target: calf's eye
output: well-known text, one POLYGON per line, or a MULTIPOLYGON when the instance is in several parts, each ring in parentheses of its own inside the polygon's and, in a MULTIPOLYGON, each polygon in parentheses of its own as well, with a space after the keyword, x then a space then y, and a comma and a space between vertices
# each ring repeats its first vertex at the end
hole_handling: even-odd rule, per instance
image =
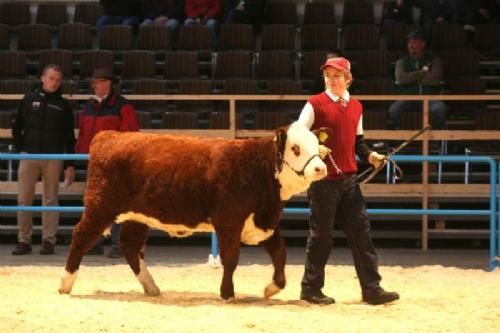
POLYGON ((295 144, 296 145, 292 145, 291 149, 293 152, 295 156, 300 156, 300 146, 295 144))

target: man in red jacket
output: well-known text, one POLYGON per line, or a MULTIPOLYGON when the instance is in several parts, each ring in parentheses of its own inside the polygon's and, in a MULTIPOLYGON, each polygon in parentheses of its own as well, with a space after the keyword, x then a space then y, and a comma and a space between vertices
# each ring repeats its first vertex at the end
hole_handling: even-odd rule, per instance
POLYGON ((216 34, 218 22, 222 15, 222 0, 185 0, 185 11, 186 19, 184 25, 188 26, 195 25, 205 25, 210 28, 212 32, 213 43, 215 46, 216 40, 216 34))
POLYGON ((356 154, 376 167, 385 162, 385 157, 369 149, 363 138, 362 113, 362 106, 359 101, 351 97, 347 89, 353 81, 349 61, 342 57, 335 57, 326 60, 322 68, 326 90, 310 98, 304 107, 298 121, 312 129, 329 128, 329 134, 320 142, 331 150, 331 155, 325 159, 328 173, 326 177, 311 184, 308 194, 311 213, 309 223, 310 229, 307 247, 307 255, 300 299, 317 304, 332 304, 336 300, 323 294, 322 290, 325 278, 325 268, 333 242, 333 234, 334 222, 338 224, 345 234, 353 255, 354 263, 361 288, 363 301, 373 305, 386 303, 399 299, 399 295, 394 292, 386 292, 380 285, 381 277, 378 272, 377 255, 370 234, 370 225, 365 203, 357 179, 356 154))
MULTIPOLYGON (((126 99, 113 90, 113 83, 118 82, 112 70, 107 68, 98 68, 93 71, 92 78, 92 86, 95 93, 95 97, 89 100, 85 105, 79 116, 79 133, 75 148, 75 153, 88 154, 91 141, 97 133, 103 130, 130 131, 138 131, 138 124, 134 106, 126 99)), ((121 256, 121 252, 119 246, 119 224, 112 224, 111 231, 111 236, 112 248, 108 255, 111 258, 117 258, 121 256)), ((103 254, 102 238, 88 254, 103 254)))

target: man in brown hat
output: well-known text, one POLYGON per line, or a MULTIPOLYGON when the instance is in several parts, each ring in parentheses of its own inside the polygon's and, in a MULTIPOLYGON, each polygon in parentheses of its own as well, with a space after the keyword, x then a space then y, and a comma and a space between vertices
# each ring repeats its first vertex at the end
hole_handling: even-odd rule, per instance
MULTIPOLYGON (((113 90, 113 83, 117 83, 118 81, 111 68, 98 68, 93 71, 91 84, 95 94, 84 106, 79 116, 79 133, 75 148, 76 153, 81 153, 85 154, 89 153, 89 147, 92 140, 96 134, 103 130, 130 131, 138 131, 138 124, 134 106, 126 99, 113 90)), ((113 224, 111 230, 111 236, 112 248, 107 257, 114 258, 121 257, 121 252, 119 246, 119 224, 113 224)), ((89 254, 103 254, 102 238, 94 247, 89 254)))

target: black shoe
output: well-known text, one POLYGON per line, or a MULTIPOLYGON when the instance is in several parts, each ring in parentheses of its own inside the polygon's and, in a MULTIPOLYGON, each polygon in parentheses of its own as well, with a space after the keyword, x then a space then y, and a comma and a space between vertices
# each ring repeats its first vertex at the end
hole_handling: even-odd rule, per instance
POLYGON ((122 257, 122 253, 119 247, 113 246, 112 245, 110 252, 108 254, 108 258, 120 258, 122 257))
POLYGON ((16 246, 16 248, 12 251, 12 255, 24 255, 28 254, 32 252, 32 249, 31 245, 23 242, 19 242, 16 246))
POLYGON ((87 251, 87 255, 102 255, 104 254, 104 250, 102 245, 95 245, 88 253, 87 251))
POLYGON ((39 252, 42 255, 51 255, 55 253, 54 248, 54 244, 51 243, 47 241, 43 241, 42 246, 39 252))
POLYGON ((362 297, 363 301, 369 304, 374 305, 379 305, 387 303, 392 302, 399 299, 399 294, 395 292, 388 292, 383 289, 384 288, 379 287, 375 288, 375 289, 362 292, 362 297))
POLYGON ((326 296, 320 290, 319 292, 311 293, 312 294, 306 293, 301 293, 300 299, 306 301, 310 303, 315 304, 325 305, 334 304, 335 302, 334 298, 326 296))

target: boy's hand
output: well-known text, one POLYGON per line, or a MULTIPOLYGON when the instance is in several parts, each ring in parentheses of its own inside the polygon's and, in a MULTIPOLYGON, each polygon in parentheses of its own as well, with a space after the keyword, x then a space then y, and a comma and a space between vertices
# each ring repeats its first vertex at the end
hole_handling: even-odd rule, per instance
POLYGON ((380 154, 376 152, 372 152, 368 157, 368 161, 373 167, 378 168, 383 167, 386 163, 385 155, 380 154))

